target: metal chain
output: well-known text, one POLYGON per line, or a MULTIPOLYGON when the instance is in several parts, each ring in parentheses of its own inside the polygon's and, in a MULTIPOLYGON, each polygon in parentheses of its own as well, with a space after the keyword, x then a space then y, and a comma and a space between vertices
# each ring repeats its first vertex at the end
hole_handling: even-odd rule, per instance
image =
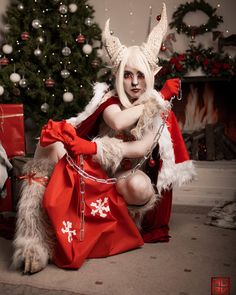
MULTIPOLYGON (((83 241, 84 239, 85 228, 84 230, 85 223, 85 184, 84 179, 82 175, 80 175, 80 191, 81 195, 80 206, 80 241, 83 241)), ((80 155, 80 160, 81 170, 84 171, 84 164, 83 155, 80 155)))
MULTIPOLYGON (((157 145, 162 133, 167 119, 169 114, 169 112, 165 114, 162 120, 162 122, 154 138, 153 144, 152 145, 150 149, 147 153, 129 173, 123 176, 117 177, 119 178, 110 178, 104 179, 102 178, 98 178, 90 174, 83 170, 83 168, 77 165, 73 160, 67 152, 66 157, 66 158, 69 165, 83 178, 91 180, 99 183, 108 184, 112 184, 116 183, 119 179, 125 179, 136 172, 144 163, 146 160, 150 158, 153 151, 156 146, 157 145)), ((180 89, 180 94, 177 98, 178 100, 182 100, 182 95, 181 86, 180 89)), ((170 98, 170 105, 172 105, 172 102, 175 97, 175 96, 170 98)))

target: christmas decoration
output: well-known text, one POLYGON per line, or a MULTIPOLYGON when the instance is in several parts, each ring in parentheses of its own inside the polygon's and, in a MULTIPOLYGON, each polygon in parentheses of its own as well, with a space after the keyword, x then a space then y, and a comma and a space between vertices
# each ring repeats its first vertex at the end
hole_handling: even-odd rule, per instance
POLYGON ((85 44, 82 49, 84 53, 88 55, 91 54, 92 50, 92 46, 89 44, 85 44))
POLYGON ((78 7, 75 3, 71 3, 70 5, 69 3, 69 10, 71 13, 75 13, 77 11, 78 7))
POLYGON ((3 53, 7 54, 11 54, 13 50, 12 46, 8 44, 4 44, 6 45, 3 45, 2 49, 3 53))
POLYGON ((15 83, 18 83, 19 82, 21 78, 19 74, 17 73, 12 73, 10 76, 10 80, 15 83))
POLYGON ((32 27, 35 29, 39 29, 42 25, 41 26, 41 21, 37 19, 34 19, 32 22, 32 27))
POLYGON ((41 111, 45 113, 47 113, 49 111, 49 107, 48 102, 47 104, 46 102, 42 104, 41 107, 41 111))
POLYGON ((224 21, 223 20, 222 16, 218 16, 215 14, 216 10, 211 5, 207 3, 203 0, 195 0, 192 2, 188 2, 184 4, 181 4, 174 13, 172 17, 173 21, 169 24, 170 28, 176 28, 177 32, 179 33, 183 33, 190 37, 203 34, 207 32, 211 32, 213 29, 217 28, 220 23, 224 21), (183 20, 187 13, 191 12, 195 12, 197 11, 199 10, 205 13, 209 18, 207 23, 199 26, 190 26, 186 24, 183 20))
POLYGON ((165 43, 162 43, 160 50, 162 51, 166 51, 167 47, 166 49, 165 43))
POLYGON ((67 69, 63 69, 61 72, 61 76, 63 79, 67 79, 70 75, 70 73, 67 69))
POLYGON ((0 85, 0 97, 4 92, 4 87, 0 85))
POLYGON ((77 36, 76 41, 76 42, 81 44, 85 42, 85 38, 81 33, 77 36))
POLYGON ((25 31, 25 33, 24 31, 21 35, 21 39, 24 41, 27 41, 29 38, 29 33, 25 31))
POLYGON ((156 16, 156 20, 159 21, 160 21, 161 17, 161 14, 160 14, 156 16))
POLYGON ((54 87, 55 83, 55 82, 52 78, 48 78, 45 82, 46 87, 50 88, 54 87))
POLYGON ((8 58, 6 58, 5 56, 1 58, 0 61, 0 65, 1 65, 5 66, 9 64, 9 62, 8 58))
POLYGON ((17 8, 19 11, 23 11, 24 9, 24 5, 21 3, 20 2, 17 6, 17 8))
POLYGON ((26 88, 28 84, 26 79, 24 78, 22 78, 19 82, 19 86, 22 88, 26 88))
MULTIPOLYGON (((0 63, 0 85, 5 88, 1 98, 1 103, 7 104, 16 103, 23 103, 25 119, 34 118, 38 132, 49 119, 59 120, 74 116, 78 112, 82 111, 93 95, 93 85, 95 81, 104 80, 100 72, 104 65, 97 53, 96 43, 101 42, 101 31, 97 24, 93 22, 93 10, 91 5, 87 5, 88 0, 70 0, 66 1, 58 0, 45 1, 39 0, 20 0, 9 2, 6 12, 2 17, 2 40, 6 40, 0 47, 7 44, 12 46, 12 51, 9 56, 1 50, 0 63), (63 102, 63 96, 65 89, 73 89, 73 92, 66 91, 73 94, 73 100, 68 104, 63 102), (85 34, 89 44, 89 55, 83 52, 83 47, 86 43, 85 34), (24 9, 18 10, 19 3, 23 5, 24 9), (10 79, 12 72, 15 83, 10 79)), ((66 93, 64 100, 71 100, 66 93)))
POLYGON ((73 101, 73 94, 70 92, 65 92, 63 95, 63 101, 65 102, 69 102, 73 101))
POLYGON ((156 164, 155 160, 152 158, 150 158, 148 163, 150 167, 154 167, 156 164))
POLYGON ((69 47, 65 46, 62 50, 62 55, 67 56, 69 56, 71 53, 71 49, 69 47))
POLYGON ((67 6, 62 4, 62 5, 59 6, 59 12, 62 14, 66 14, 68 11, 68 7, 67 6))

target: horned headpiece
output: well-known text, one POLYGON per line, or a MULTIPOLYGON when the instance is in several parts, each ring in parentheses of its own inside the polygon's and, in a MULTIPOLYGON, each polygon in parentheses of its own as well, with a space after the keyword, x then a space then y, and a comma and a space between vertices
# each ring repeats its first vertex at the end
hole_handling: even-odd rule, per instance
MULTIPOLYGON (((158 59, 157 56, 158 56, 162 41, 167 31, 168 21, 167 23, 166 7, 163 2, 163 7, 160 20, 158 24, 153 28, 148 37, 146 42, 141 45, 140 48, 143 53, 147 59, 148 62, 152 70, 155 71, 159 68, 157 64, 158 59)), ((109 23, 110 20, 108 19, 105 26, 102 37, 104 46, 107 52, 112 64, 115 71, 117 70, 127 48, 126 46, 122 45, 118 37, 112 36, 110 32, 109 23)))

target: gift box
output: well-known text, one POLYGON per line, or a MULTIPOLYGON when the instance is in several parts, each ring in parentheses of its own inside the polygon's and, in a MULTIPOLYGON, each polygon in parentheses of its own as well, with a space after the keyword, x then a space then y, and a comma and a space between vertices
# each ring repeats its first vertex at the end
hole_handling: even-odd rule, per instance
POLYGON ((13 206, 13 211, 16 211, 17 207, 18 199, 19 201, 21 191, 21 187, 23 183, 24 180, 21 178, 24 176, 23 169, 24 165, 30 160, 32 160, 32 158, 30 157, 13 157, 11 160, 11 161, 13 168, 11 172, 12 172, 12 193, 13 197, 12 204, 13 202, 12 208, 13 206))
POLYGON ((1 189, 0 198, 0 212, 12 211, 13 207, 12 189, 11 188, 11 178, 9 177, 6 181, 4 186, 2 190, 1 189))
POLYGON ((6 151, 8 157, 11 158, 14 156, 21 156, 25 155, 25 146, 24 125, 24 121, 23 104, 0 104, 0 140, 2 145, 6 151))

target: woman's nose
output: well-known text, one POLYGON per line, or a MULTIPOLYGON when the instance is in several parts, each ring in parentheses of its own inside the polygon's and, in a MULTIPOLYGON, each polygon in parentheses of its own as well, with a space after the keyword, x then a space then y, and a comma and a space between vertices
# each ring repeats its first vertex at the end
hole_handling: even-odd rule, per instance
POLYGON ((138 84, 138 79, 136 75, 134 75, 132 81, 132 86, 137 86, 138 84))

